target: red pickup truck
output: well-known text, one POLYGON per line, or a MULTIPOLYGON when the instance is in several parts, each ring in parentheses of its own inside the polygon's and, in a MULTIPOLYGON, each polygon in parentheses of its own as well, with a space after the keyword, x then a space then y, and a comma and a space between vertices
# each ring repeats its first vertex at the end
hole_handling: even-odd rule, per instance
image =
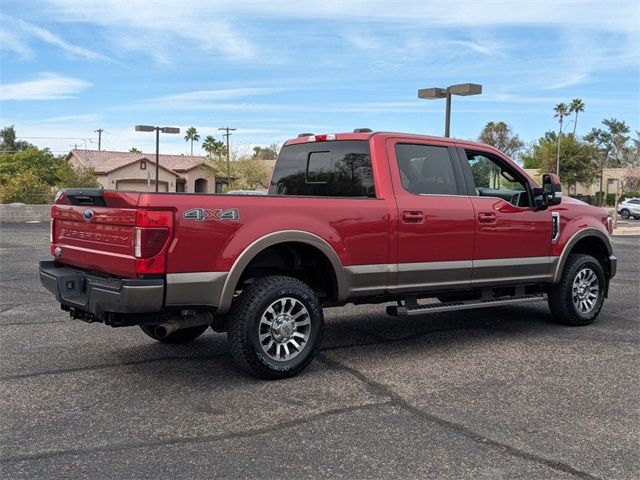
POLYGON ((117 327, 139 325, 148 336, 165 343, 179 343, 195 339, 210 326, 216 331, 226 331, 235 361, 247 371, 264 379, 292 376, 307 366, 319 348, 323 330, 323 308, 353 303, 398 303, 387 307, 387 314, 401 316, 547 300, 554 319, 569 325, 590 325, 600 312, 617 264, 610 239, 611 224, 606 211, 562 195, 557 176, 546 174, 541 187, 500 151, 487 145, 452 139, 408 134, 358 131, 344 134, 302 135, 283 144, 266 196, 148 193, 74 188, 59 193, 51 212, 51 253, 56 259, 40 263, 40 279, 72 317, 117 327))

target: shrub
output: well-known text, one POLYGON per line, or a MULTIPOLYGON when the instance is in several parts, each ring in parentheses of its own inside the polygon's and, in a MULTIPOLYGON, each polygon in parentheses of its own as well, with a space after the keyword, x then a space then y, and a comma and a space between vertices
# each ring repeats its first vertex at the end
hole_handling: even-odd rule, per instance
POLYGON ((2 203, 48 204, 52 202, 54 196, 50 186, 31 171, 28 171, 17 174, 8 180, 2 188, 1 196, 2 203))

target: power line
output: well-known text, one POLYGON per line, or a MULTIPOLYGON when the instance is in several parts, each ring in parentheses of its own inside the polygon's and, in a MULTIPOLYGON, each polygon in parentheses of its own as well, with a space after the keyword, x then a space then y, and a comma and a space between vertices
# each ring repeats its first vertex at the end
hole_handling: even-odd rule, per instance
POLYGON ((79 137, 44 137, 36 136, 38 137, 33 136, 35 137, 16 137, 19 139, 51 139, 72 140, 81 140, 85 141, 90 139, 79 137))

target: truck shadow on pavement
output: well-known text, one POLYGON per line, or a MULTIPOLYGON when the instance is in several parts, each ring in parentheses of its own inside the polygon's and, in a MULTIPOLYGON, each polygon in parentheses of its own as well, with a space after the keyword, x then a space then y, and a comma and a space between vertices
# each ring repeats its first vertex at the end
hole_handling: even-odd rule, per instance
MULTIPOLYGON (((524 340, 530 342, 549 336, 570 341, 579 330, 554 323, 546 307, 532 306, 511 306, 450 314, 443 313, 400 319, 380 313, 352 314, 336 317, 329 312, 325 321, 325 333, 320 353, 340 351, 345 356, 355 355, 375 358, 381 348, 393 344, 394 358, 401 366, 403 357, 407 359, 418 355, 427 360, 432 352, 450 351, 468 346, 490 350, 513 340, 514 345, 524 340)), ((200 371, 204 381, 211 382, 212 371, 226 371, 233 376, 247 376, 234 367, 225 334, 208 332, 188 345, 167 345, 155 343, 149 338, 149 343, 119 351, 125 357, 139 356, 141 362, 130 362, 131 367, 154 362, 186 362, 199 365, 190 375, 192 379, 200 371)), ((180 368, 145 369, 147 374, 155 372, 166 382, 169 371, 179 374, 185 370, 184 365, 180 368)))

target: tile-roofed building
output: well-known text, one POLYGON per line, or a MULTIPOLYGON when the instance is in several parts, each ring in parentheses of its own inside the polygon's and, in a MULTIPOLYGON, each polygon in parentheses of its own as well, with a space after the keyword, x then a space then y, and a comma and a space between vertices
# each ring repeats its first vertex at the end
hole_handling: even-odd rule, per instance
MULTIPOLYGON (((106 189, 137 190, 142 191, 155 190, 155 154, 149 153, 105 151, 74 149, 69 152, 67 159, 76 166, 93 169, 98 182, 106 189)), ((160 154, 159 159, 159 191, 165 191, 213 193, 222 189, 222 182, 215 182, 206 166, 207 157, 201 156, 175 155, 160 154)))

